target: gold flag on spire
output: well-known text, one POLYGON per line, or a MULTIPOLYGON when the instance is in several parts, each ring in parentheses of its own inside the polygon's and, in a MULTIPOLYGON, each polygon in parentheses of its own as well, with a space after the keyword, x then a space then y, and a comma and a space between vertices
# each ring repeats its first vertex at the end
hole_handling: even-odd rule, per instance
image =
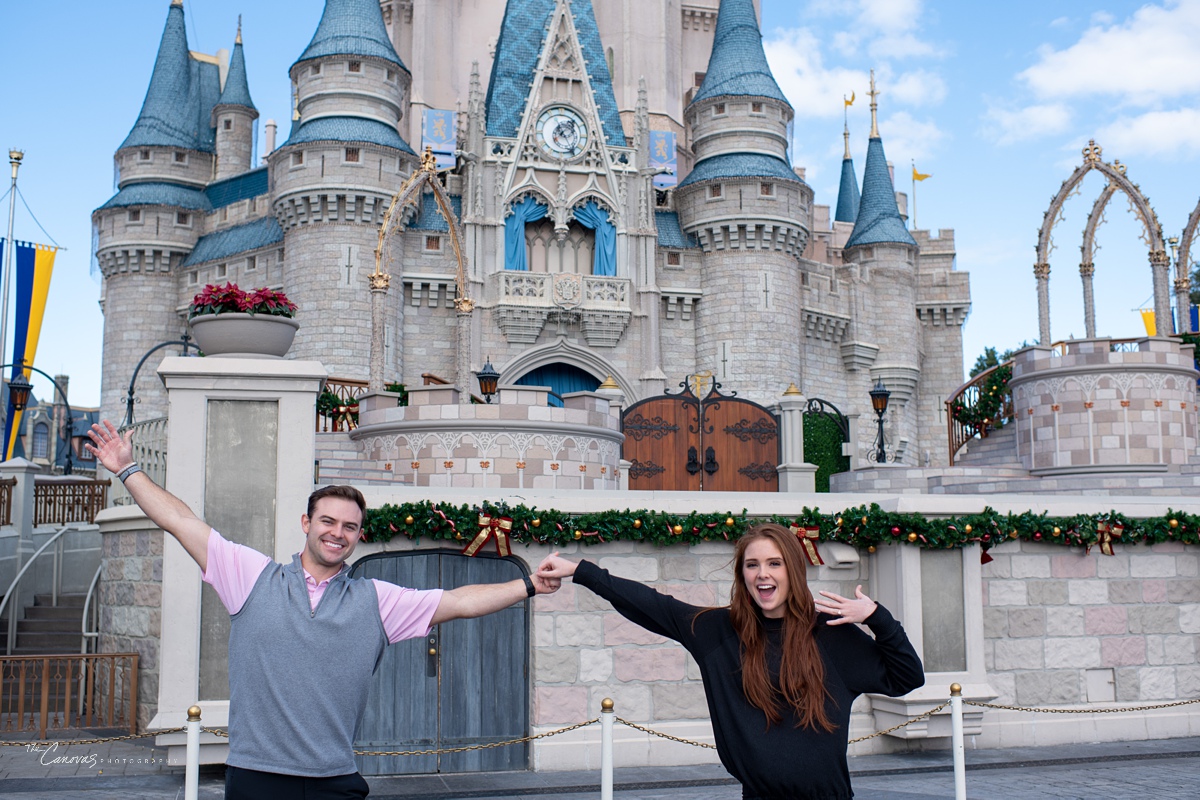
POLYGON ((851 95, 848 100, 843 96, 844 104, 847 107, 854 105, 856 95, 853 89, 851 95))
POLYGON ((914 164, 912 168, 912 180, 920 182, 932 177, 932 174, 927 174, 921 173, 917 171, 914 164))

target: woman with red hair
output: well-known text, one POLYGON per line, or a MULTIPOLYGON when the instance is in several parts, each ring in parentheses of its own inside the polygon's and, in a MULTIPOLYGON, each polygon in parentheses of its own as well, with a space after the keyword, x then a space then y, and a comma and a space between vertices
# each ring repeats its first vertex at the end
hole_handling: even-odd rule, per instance
POLYGON ((727 770, 742 783, 744 800, 852 797, 846 755, 851 704, 860 693, 902 695, 924 684, 923 666, 899 622, 857 588, 854 599, 823 591, 814 599, 806 580, 807 560, 796 536, 781 525, 770 523, 753 526, 737 543, 731 602, 728 607, 706 608, 689 605, 637 582, 618 578, 588 561, 573 562, 552 553, 538 568, 545 578, 570 578, 612 603, 622 616, 654 633, 680 642, 696 660, 701 672, 719 757, 727 770), (852 623, 864 623, 874 635, 874 639, 852 623))

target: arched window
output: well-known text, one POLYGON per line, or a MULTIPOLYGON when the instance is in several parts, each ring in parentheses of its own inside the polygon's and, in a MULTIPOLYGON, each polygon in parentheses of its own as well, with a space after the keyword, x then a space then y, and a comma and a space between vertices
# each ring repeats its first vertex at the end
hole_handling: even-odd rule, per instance
POLYGON ((32 457, 44 459, 49 458, 49 429, 47 424, 43 423, 37 423, 34 428, 33 434, 32 451, 32 457))

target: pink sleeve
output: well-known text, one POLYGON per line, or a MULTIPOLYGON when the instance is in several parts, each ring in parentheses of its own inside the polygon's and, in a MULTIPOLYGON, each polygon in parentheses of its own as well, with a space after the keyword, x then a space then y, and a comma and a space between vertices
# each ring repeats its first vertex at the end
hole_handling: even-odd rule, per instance
POLYGON ((215 529, 210 532, 207 550, 207 569, 202 579, 213 586, 222 602, 232 616, 240 611, 261 573, 271 561, 269 557, 246 546, 226 541, 215 529))
POLYGON ((441 600, 443 589, 417 590, 406 588, 384 581, 373 579, 377 592, 381 619, 390 644, 406 639, 425 636, 430 631, 432 618, 441 600))

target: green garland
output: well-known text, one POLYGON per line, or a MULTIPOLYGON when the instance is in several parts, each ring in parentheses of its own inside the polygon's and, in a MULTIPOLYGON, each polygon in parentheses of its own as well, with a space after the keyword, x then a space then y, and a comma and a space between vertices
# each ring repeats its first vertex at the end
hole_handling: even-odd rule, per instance
MULTIPOLYGON (((589 545, 618 541, 648 542, 662 546, 718 540, 737 541, 751 525, 768 519, 749 517, 748 512, 675 514, 646 510, 613 510, 575 515, 562 511, 497 502, 474 506, 421 501, 368 509, 363 531, 368 542, 384 542, 403 535, 416 542, 421 539, 470 541, 478 531, 479 514, 512 518, 511 540, 515 543, 563 545, 576 541, 589 545)), ((835 541, 870 550, 884 543, 905 543, 929 549, 947 549, 978 543, 986 550, 1011 538, 1087 548, 1098 544, 1098 522, 1123 527, 1121 535, 1112 539, 1115 544, 1154 544, 1172 541, 1200 545, 1200 516, 1168 510, 1165 516, 1138 520, 1116 513, 1054 517, 1036 513, 1002 514, 988 507, 978 514, 934 519, 919 514, 888 512, 873 504, 829 514, 805 507, 797 517, 770 516, 769 520, 782 524, 819 527, 821 541, 835 541)))
POLYGON ((966 426, 978 431, 985 427, 993 429, 1003 426, 1003 410, 1009 391, 1008 384, 1012 377, 1012 363, 1002 365, 993 371, 979 388, 979 393, 974 405, 954 405, 953 413, 956 420, 966 426))

